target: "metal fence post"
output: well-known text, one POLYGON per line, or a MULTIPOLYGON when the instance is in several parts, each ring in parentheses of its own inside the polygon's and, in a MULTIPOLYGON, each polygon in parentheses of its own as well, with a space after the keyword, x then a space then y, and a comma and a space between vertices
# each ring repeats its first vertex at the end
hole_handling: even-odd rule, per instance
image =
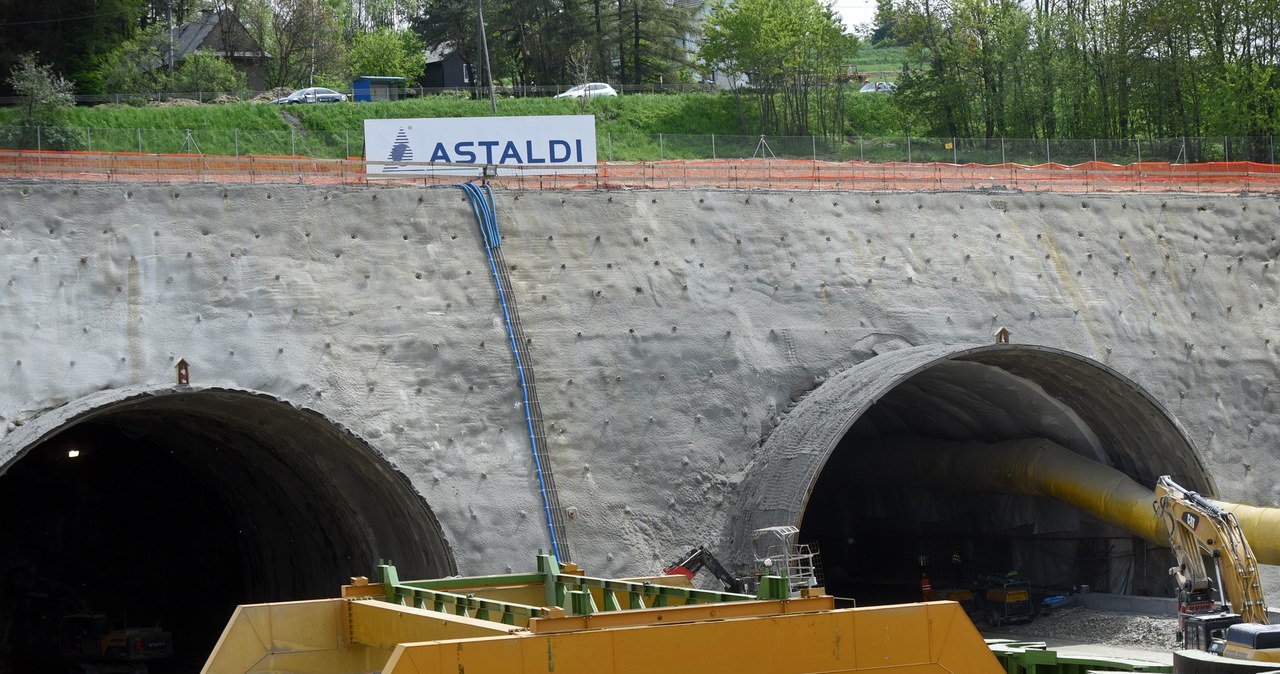
POLYGON ((1137 164, 1142 162, 1140 138, 1135 138, 1137 153, 1137 164))
POLYGON ((235 156, 239 157, 238 138, 238 127, 234 131, 234 150, 235 156))
POLYGON ((346 153, 344 159, 351 157, 350 148, 350 137, 349 130, 344 130, 346 153))
POLYGON ((817 161, 816 152, 816 135, 811 135, 812 146, 813 154, 813 161, 817 161))
POLYGON ((296 130, 292 127, 290 128, 291 134, 291 156, 296 156, 296 130))
POLYGON ((662 133, 659 133, 659 144, 660 148, 659 159, 660 161, 664 160, 664 137, 662 133))
POLYGON ((1229 138, 1226 136, 1224 136, 1224 162, 1230 162, 1229 155, 1229 138))
POLYGON ((1005 140, 1002 136, 1000 140, 1001 144, 1001 163, 1002 165, 1007 163, 1005 153, 1005 140))
POLYGON ((864 146, 864 140, 862 136, 859 136, 859 151, 860 161, 865 161, 864 146))
POLYGON ((958 158, 956 138, 954 137, 952 138, 953 160, 953 164, 958 164, 958 158))
POLYGON ((42 127, 38 125, 36 131, 37 129, 37 150, 40 151, 42 150, 42 127))
POLYGON ((908 153, 907 162, 911 164, 912 158, 911 138, 908 134, 907 139, 907 145, 908 153))
POLYGON ((715 160, 716 158, 716 151, 715 134, 711 134, 711 141, 712 159, 715 160))
POLYGON ((1092 139, 1093 153, 1093 159, 1096 164, 1098 159, 1097 150, 1097 139, 1092 139))
POLYGON ((612 161, 612 144, 611 131, 607 133, 607 157, 608 161, 612 161))
POLYGON ((1051 163, 1050 152, 1049 139, 1050 138, 1046 137, 1046 164, 1051 163))
POLYGON ((142 140, 141 135, 140 128, 135 128, 136 133, 138 148, 138 153, 141 154, 143 153, 142 140))
POLYGON ((87 126, 86 127, 87 150, 91 152, 92 150, 91 127, 87 126))

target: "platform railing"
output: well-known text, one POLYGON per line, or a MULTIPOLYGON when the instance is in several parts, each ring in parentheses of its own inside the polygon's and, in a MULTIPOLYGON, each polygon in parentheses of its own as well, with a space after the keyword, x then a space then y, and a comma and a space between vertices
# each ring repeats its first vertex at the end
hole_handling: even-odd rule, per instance
POLYGON ((395 565, 385 563, 378 566, 385 601, 409 607, 513 625, 527 625, 531 619, 589 615, 599 612, 612 612, 780 598, 699 589, 655 582, 596 578, 579 573, 576 566, 562 567, 553 555, 540 553, 537 558, 537 572, 533 573, 419 581, 400 581, 395 565), (538 587, 545 602, 541 605, 485 597, 486 592, 509 591, 517 587, 538 587))

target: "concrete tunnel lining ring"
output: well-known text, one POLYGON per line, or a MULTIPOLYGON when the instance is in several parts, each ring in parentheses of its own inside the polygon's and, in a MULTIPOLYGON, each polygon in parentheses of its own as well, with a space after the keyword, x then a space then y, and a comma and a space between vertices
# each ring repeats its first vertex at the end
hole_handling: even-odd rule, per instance
POLYGON ((1046 346, 1016 344, 970 345, 926 345, 892 351, 861 362, 828 379, 801 400, 765 440, 757 459, 747 470, 739 489, 737 504, 726 524, 727 557, 741 565, 751 560, 751 532, 758 528, 779 525, 801 526, 809 500, 829 460, 855 424, 880 401, 914 377, 950 362, 976 363, 1009 371, 1014 376, 1031 380, 1053 396, 1067 402, 1100 436, 1108 458, 1140 482, 1153 484, 1160 473, 1177 474, 1193 488, 1207 494, 1215 493, 1213 482, 1185 430, 1167 410, 1138 384, 1106 365, 1074 353, 1046 346))
MULTIPOLYGON (((221 387, 146 385, 100 391, 39 414, 0 439, 0 474, 6 472, 31 450, 84 422, 118 418, 123 420, 160 417, 175 433, 207 427, 210 438, 219 433, 246 441, 256 449, 269 448, 274 456, 261 458, 229 453, 221 458, 191 458, 201 463, 212 481, 267 470, 266 463, 276 467, 277 475, 263 477, 259 485, 282 482, 275 496, 249 495, 260 504, 275 500, 304 498, 306 507, 332 519, 332 534, 373 559, 355 559, 356 567, 324 570, 331 575, 317 591, 331 592, 332 573, 343 577, 368 571, 378 558, 394 559, 401 567, 416 567, 417 572, 442 576, 457 574, 456 558, 439 522, 424 498, 416 492, 409 479, 367 441, 319 412, 261 392, 221 387), (231 463, 253 464, 249 468, 231 463)), ((228 491, 249 485, 223 484, 228 491)))

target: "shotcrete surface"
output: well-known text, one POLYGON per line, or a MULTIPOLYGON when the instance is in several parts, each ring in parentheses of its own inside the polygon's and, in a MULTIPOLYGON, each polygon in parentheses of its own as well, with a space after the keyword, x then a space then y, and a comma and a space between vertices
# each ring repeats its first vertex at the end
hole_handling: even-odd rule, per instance
MULTIPOLYGON (((1275 418, 1277 285, 1276 198, 1254 196, 796 193, 709 191, 498 193, 496 202, 505 255, 537 374, 550 454, 575 558, 597 576, 649 574, 694 543, 721 544, 742 478, 795 401, 858 362, 907 347, 988 344, 1002 325, 1012 330, 1012 341, 1068 351, 1099 362, 1137 383, 1182 426, 1223 499, 1268 505, 1280 503, 1275 418)), ((316 412, 362 439, 415 487, 439 519, 464 575, 527 568, 532 550, 548 545, 511 354, 488 262, 470 207, 458 189, 28 184, 0 184, 0 358, 0 468, 14 461, 42 435, 23 426, 99 391, 171 384, 177 359, 190 361, 192 385, 258 392, 316 412)), ((777 489, 805 489, 811 476, 796 474, 777 489)))

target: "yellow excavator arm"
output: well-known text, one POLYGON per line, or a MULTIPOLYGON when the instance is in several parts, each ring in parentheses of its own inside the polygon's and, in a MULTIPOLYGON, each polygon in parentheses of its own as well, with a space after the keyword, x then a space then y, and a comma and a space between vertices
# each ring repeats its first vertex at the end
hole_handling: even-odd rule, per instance
POLYGON ((1233 513, 1219 507, 1196 492, 1182 488, 1166 475, 1158 479, 1155 489, 1155 511, 1167 529, 1177 565, 1169 571, 1175 577, 1180 593, 1191 594, 1216 586, 1220 603, 1239 615, 1244 622, 1268 624, 1265 600, 1260 584, 1258 563, 1233 513), (1211 563, 1214 577, 1209 577, 1211 563))

